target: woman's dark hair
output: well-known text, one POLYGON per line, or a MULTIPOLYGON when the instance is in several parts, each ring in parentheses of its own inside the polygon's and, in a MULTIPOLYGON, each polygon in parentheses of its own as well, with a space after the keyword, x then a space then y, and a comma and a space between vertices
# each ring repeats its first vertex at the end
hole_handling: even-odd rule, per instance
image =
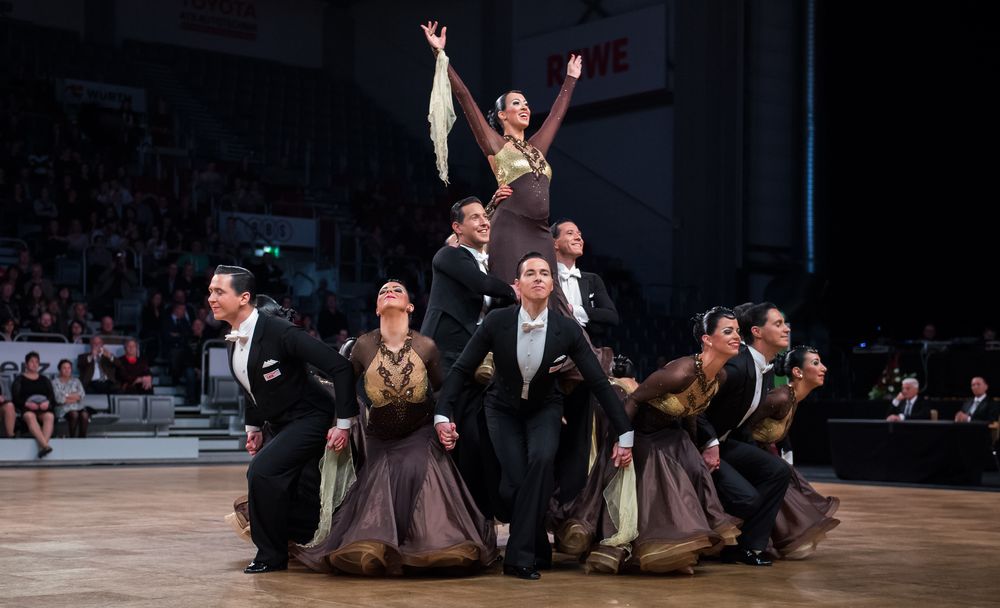
POLYGON ((255 297, 254 304, 260 314, 264 314, 284 319, 292 323, 297 313, 294 309, 283 307, 276 302, 271 296, 260 294, 255 297))
POLYGON ((732 309, 721 306, 716 306, 704 312, 695 314, 691 319, 693 335, 696 342, 701 345, 701 335, 711 335, 717 328, 720 320, 724 318, 736 320, 737 316, 732 309))
MULTIPOLYGON (((519 279, 522 269, 524 263, 531 259, 542 259, 548 263, 548 260, 540 253, 536 251, 529 251, 520 258, 516 266, 516 274, 515 279, 519 279)), ((551 264, 549 269, 551 274, 552 270, 551 264)))
POLYGON ((25 356, 24 362, 27 363, 30 359, 34 358, 39 360, 40 362, 40 356, 38 352, 34 351, 29 351, 25 356))
POLYGON ((772 309, 778 309, 778 306, 771 302, 766 301, 759 303, 754 303, 750 302, 739 305, 734 310, 739 323, 741 336, 744 341, 749 345, 753 344, 754 338, 752 331, 752 327, 761 327, 765 325, 767 321, 768 312, 772 309))
POLYGON ((633 378, 637 375, 633 362, 626 356, 622 354, 616 354, 613 360, 612 369, 612 376, 616 378, 633 378))
POLYGON ((68 359, 61 359, 58 363, 56 369, 60 370, 63 364, 66 363, 70 364, 72 368, 72 362, 68 359))
POLYGON ((487 121, 495 130, 501 134, 503 134, 503 126, 498 116, 498 113, 506 109, 506 98, 509 94, 514 93, 525 95, 521 90, 510 90, 501 94, 496 100, 492 109, 487 114, 487 121))
POLYGON ((244 268, 238 266, 218 265, 214 273, 216 275, 229 275, 231 278, 231 285, 236 295, 238 296, 245 292, 249 292, 253 302, 256 295, 255 277, 252 272, 244 268))
POLYGON ((806 355, 810 353, 819 354, 818 350, 812 346, 800 345, 792 348, 785 352, 779 354, 774 360, 773 369, 776 375, 781 376, 786 376, 790 375, 792 369, 796 367, 804 367, 806 355))

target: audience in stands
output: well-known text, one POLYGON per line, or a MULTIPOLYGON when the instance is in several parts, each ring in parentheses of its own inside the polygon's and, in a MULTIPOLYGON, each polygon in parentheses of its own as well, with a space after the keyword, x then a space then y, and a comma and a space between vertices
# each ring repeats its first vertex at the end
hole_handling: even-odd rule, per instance
POLYGON ((51 381, 45 376, 40 374, 40 355, 33 351, 26 354, 24 371, 15 378, 12 387, 12 400, 25 426, 38 445, 38 457, 42 458, 53 451, 49 443, 53 433, 55 417, 54 410, 56 402, 51 381))
POLYGON ((66 358, 58 362, 58 375, 53 379, 52 383, 56 406, 55 415, 67 421, 69 429, 68 438, 86 438, 90 419, 93 412, 92 408, 86 407, 83 402, 86 392, 79 378, 73 376, 73 366, 71 361, 66 358))
POLYGON ((153 394, 153 384, 152 375, 148 363, 139 353, 138 342, 134 339, 128 339, 125 344, 125 354, 116 360, 117 372, 120 392, 128 394, 153 394))
POLYGON ((116 392, 118 388, 117 371, 114 355, 106 347, 101 336, 95 336, 90 339, 90 352, 79 355, 77 365, 83 385, 87 392, 97 394, 111 394, 116 392))

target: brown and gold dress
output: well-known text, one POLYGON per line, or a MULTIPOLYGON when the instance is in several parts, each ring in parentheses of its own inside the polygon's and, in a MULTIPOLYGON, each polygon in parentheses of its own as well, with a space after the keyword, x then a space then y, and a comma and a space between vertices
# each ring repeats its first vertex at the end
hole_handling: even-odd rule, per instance
POLYGON ((545 157, 567 111, 577 79, 567 76, 554 103, 541 127, 534 135, 522 141, 509 136, 502 136, 491 127, 453 67, 449 64, 448 72, 453 91, 463 111, 478 144, 491 163, 498 185, 508 185, 512 191, 511 196, 491 210, 491 234, 489 248, 489 273, 510 284, 515 279, 517 262, 526 252, 537 251, 545 256, 554 272, 556 268, 555 250, 549 227, 550 208, 549 191, 552 170, 545 157))
MULTIPOLYGON (((689 420, 705 409, 718 389, 718 378, 707 379, 702 371, 700 354, 673 361, 654 373, 631 393, 632 401, 639 406, 630 413, 636 433, 633 450, 638 508, 638 537, 633 541, 631 556, 611 547, 594 546, 587 558, 587 568, 592 571, 611 572, 634 569, 646 572, 668 572, 696 565, 699 555, 717 552, 724 544, 734 544, 739 532, 736 519, 726 514, 719 500, 712 478, 686 427, 689 420)), ((595 475, 601 467, 596 467, 579 499, 579 507, 559 531, 575 531, 569 544, 581 547, 581 538, 597 539, 597 533, 606 538, 615 528, 600 495, 614 469, 606 454, 598 460, 607 470, 595 475)), ((557 543, 561 545, 567 535, 556 533, 557 543)), ((560 547, 572 551, 573 547, 560 547)))
MULTIPOLYGON (((818 493, 792 465, 792 475, 771 535, 771 552, 783 559, 803 559, 812 553, 829 532, 841 523, 834 516, 839 507, 839 499, 835 497, 825 497, 818 493)), ((752 424, 753 439, 763 448, 780 441, 786 437, 790 429, 798 404, 793 386, 787 385, 772 390, 767 396, 763 405, 755 415, 752 424)))
POLYGON ((451 459, 440 445, 433 427, 433 388, 439 387, 441 379, 437 349, 432 340, 413 331, 399 352, 392 352, 383 344, 379 329, 359 337, 350 358, 361 386, 358 392, 367 413, 364 465, 357 471, 357 480, 333 515, 328 538, 310 548, 296 547, 292 555, 309 567, 320 571, 370 575, 399 575, 414 569, 434 569, 455 573, 472 571, 497 560, 495 528, 480 513, 451 459))

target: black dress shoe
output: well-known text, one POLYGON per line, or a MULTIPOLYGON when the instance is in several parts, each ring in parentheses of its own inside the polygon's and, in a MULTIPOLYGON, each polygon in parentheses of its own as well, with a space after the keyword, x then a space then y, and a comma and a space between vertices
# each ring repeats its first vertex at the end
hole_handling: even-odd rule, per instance
POLYGON ((41 448, 38 450, 38 458, 43 458, 53 451, 53 448, 50 446, 46 446, 41 448))
POLYGON ((720 560, 724 563, 740 563, 753 566, 771 566, 772 562, 766 558, 761 554, 736 546, 727 546, 722 551, 720 555, 720 560))
POLYGON ((537 580, 541 578, 540 573, 533 567, 522 567, 504 564, 503 569, 503 573, 506 575, 516 576, 519 578, 527 580, 537 580))
POLYGON ((244 573, 251 574, 265 573, 279 571, 287 570, 287 563, 278 565, 270 565, 263 562, 253 561, 244 569, 244 573))

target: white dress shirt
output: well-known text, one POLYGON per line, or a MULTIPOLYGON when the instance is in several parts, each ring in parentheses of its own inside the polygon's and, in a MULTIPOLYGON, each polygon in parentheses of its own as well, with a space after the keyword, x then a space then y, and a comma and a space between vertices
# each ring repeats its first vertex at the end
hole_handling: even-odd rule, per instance
MULTIPOLYGON (((523 382, 522 386, 521 399, 527 399, 529 395, 530 383, 539 370, 544 352, 546 340, 549 311, 547 306, 535 319, 531 319, 523 307, 518 310, 518 322, 516 326, 516 347, 518 368, 521 372, 523 382), (537 327, 525 329, 525 325, 537 325, 537 327)), ((625 448, 632 448, 634 441, 634 431, 629 431, 619 436, 619 446, 625 448)), ((435 414, 434 423, 449 422, 447 417, 435 414)))
POLYGON ((971 406, 967 414, 970 418, 974 415, 980 404, 985 398, 985 395, 979 397, 975 397, 971 406))
MULTIPOLYGON (((749 408, 737 427, 742 426, 751 416, 759 406, 763 391, 763 375, 771 369, 772 365, 768 364, 763 354, 762 354, 751 346, 747 347, 753 359, 755 375, 755 388, 754 395, 749 408)), ((720 436, 719 441, 725 441, 731 430, 720 436)), ((718 444, 714 441, 709 443, 706 447, 711 447, 718 444)))
POLYGON ((549 311, 547 307, 533 320, 522 306, 518 311, 517 340, 517 359, 523 382, 521 396, 522 400, 528 398, 530 383, 537 372, 543 356, 546 339, 546 329, 549 311), (535 324, 540 326, 529 331, 523 329, 524 324, 535 324))
MULTIPOLYGON (((259 311, 255 307, 250 315, 234 331, 239 337, 234 344, 232 365, 235 378, 242 386, 255 404, 257 403, 252 392, 248 369, 248 360, 254 332, 259 316, 259 311)), ((352 419, 338 419, 336 424, 339 429, 351 429, 352 419)), ((260 427, 252 425, 244 425, 247 433, 260 431, 260 427)))
POLYGON ((580 325, 585 327, 589 321, 589 316, 583 306, 583 297, 580 290, 579 283, 581 276, 581 272, 575 265, 568 267, 561 263, 557 263, 557 267, 560 285, 564 294, 571 306, 574 317, 580 325))
POLYGON ((902 410, 898 415, 902 421, 911 415, 912 409, 916 399, 916 397, 909 399, 893 399, 892 403, 894 407, 898 407, 902 404, 904 404, 902 410))
MULTIPOLYGON (((462 243, 460 246, 470 252, 474 257, 481 272, 488 275, 488 254, 479 251, 462 243)), ((492 303, 492 297, 484 294, 483 299, 483 305, 481 309, 479 317, 477 321, 477 325, 481 324, 484 317, 492 303)))

